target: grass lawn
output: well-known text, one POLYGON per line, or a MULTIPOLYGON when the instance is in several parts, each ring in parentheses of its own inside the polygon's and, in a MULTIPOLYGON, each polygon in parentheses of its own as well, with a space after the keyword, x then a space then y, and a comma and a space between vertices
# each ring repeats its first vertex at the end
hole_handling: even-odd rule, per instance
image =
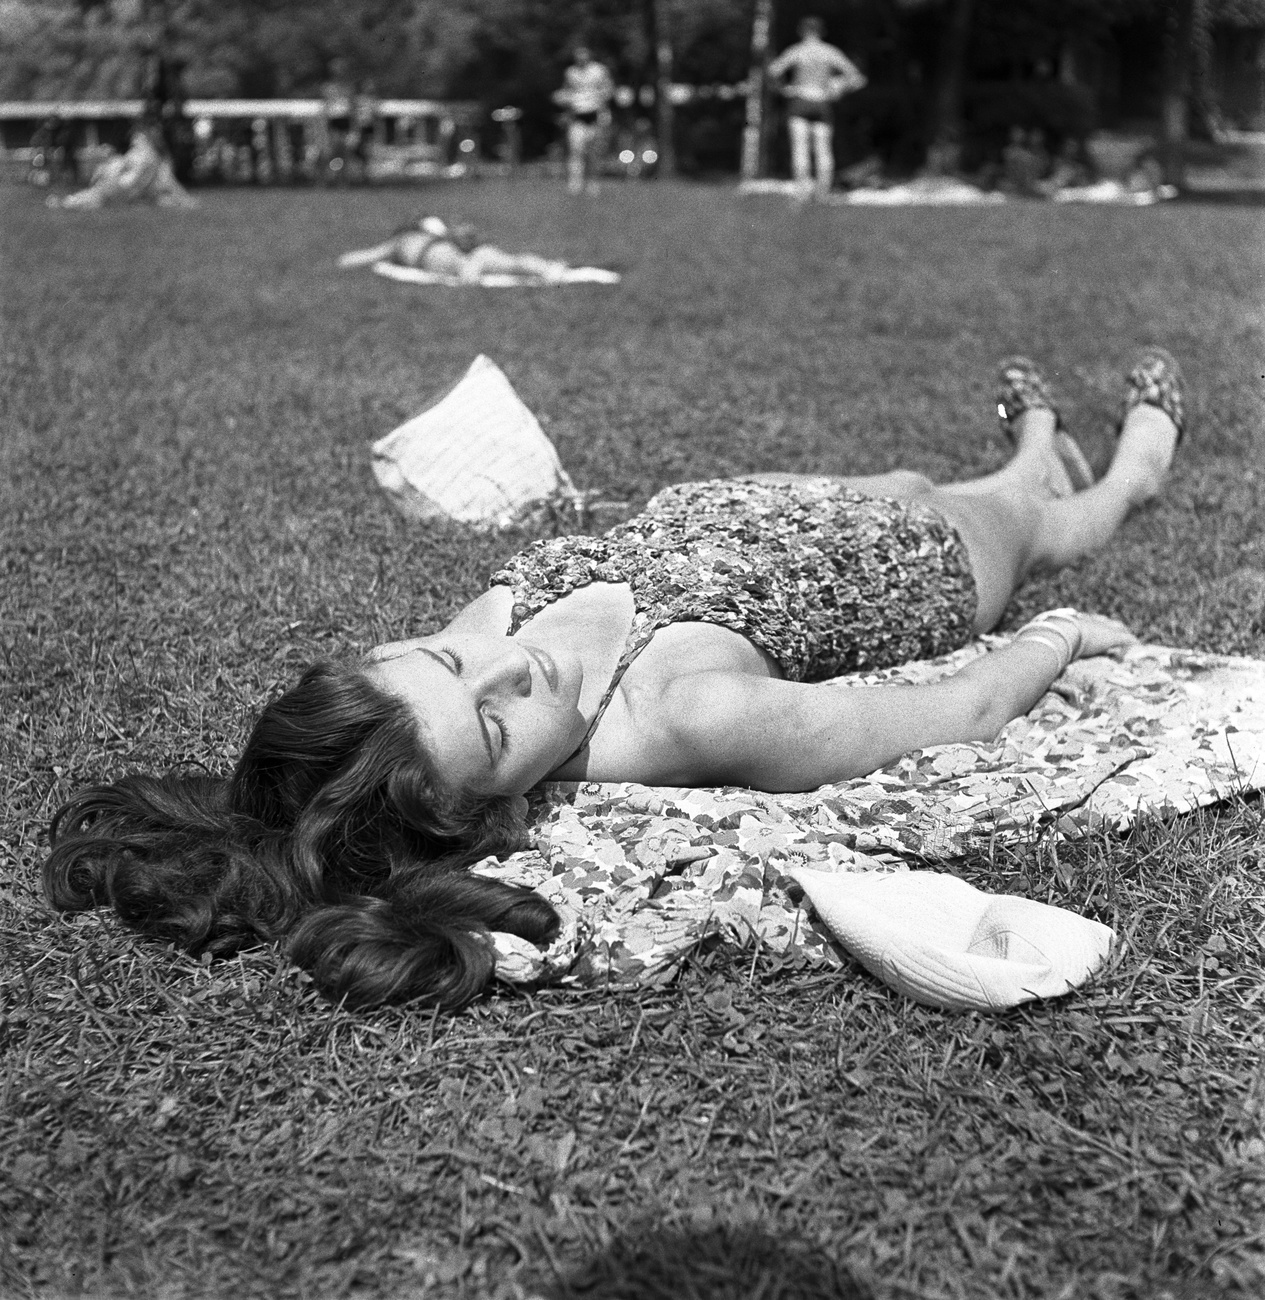
POLYGON ((802 209, 713 187, 617 186, 584 203, 534 183, 483 182, 419 192, 207 192, 197 212, 48 213, 30 190, 0 189, 3 337, 0 430, 0 1293, 6 1296, 459 1297, 1191 1297, 1265 1294, 1265 832, 1259 799, 1072 847, 1040 844, 959 864, 973 882, 1090 911, 1124 936, 1111 968, 1080 994, 989 1018, 919 1009, 857 970, 830 976, 728 948, 700 952, 669 989, 618 994, 500 991, 453 1020, 406 1008, 355 1017, 332 1009, 270 951, 205 965, 136 939, 104 916, 52 917, 36 886, 47 816, 81 782, 184 760, 229 765, 252 711, 312 657, 436 628, 524 538, 402 522, 374 486, 366 448, 488 353, 538 414, 579 485, 637 501, 671 480, 769 468, 869 473, 901 464, 949 477, 1002 462, 990 396, 995 359, 1018 349, 1046 362, 1091 460, 1106 463, 1121 369, 1138 343, 1161 340, 1184 361, 1192 390, 1192 427, 1167 495, 1130 521, 1112 552, 1028 588, 1007 621, 1065 603, 1122 616, 1146 639, 1265 657, 1265 404, 1260 210, 1187 204, 1123 211, 1028 205, 953 210, 802 209), (473 218, 506 245, 624 269, 623 286, 542 292, 416 290, 332 268, 336 253, 374 241, 420 204, 473 218))

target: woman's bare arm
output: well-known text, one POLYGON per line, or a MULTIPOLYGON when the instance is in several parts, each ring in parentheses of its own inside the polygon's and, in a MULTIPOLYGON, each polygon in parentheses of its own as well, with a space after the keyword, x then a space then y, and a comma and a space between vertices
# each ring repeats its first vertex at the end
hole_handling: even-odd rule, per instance
POLYGON ((389 259, 394 253, 397 242, 395 237, 371 248, 352 251, 341 255, 338 260, 338 266, 343 269, 357 268, 372 264, 379 261, 389 259))
MULTIPOLYGON (((656 723, 639 736, 639 757, 648 771, 622 777, 650 783, 694 785, 739 784, 773 792, 804 790, 873 772, 909 751, 943 743, 990 741, 1007 722, 1029 710, 1050 686, 1061 666, 1047 644, 1024 638, 976 659, 951 677, 932 684, 834 688, 724 672, 704 672, 676 679, 664 692, 656 723)), ((1085 646, 1085 653, 1096 653, 1134 639, 1119 625, 1097 620, 1106 631, 1085 646)))

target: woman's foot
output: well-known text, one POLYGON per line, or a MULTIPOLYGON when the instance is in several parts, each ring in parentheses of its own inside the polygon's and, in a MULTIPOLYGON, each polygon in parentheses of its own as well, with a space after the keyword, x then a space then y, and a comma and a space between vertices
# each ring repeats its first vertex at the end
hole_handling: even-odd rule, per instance
POLYGON ((1016 448, 1017 457, 1034 456, 1041 467, 1039 476, 1043 487, 1053 497, 1062 498, 1093 485, 1094 475, 1078 444, 1065 430, 1050 387, 1036 365, 1026 357, 1016 356, 1003 360, 999 366, 996 395, 998 417, 1003 432, 1016 448))
POLYGON ((1185 430, 1185 384, 1179 364, 1171 354, 1156 344, 1144 349, 1127 376, 1120 417, 1117 427, 1118 432, 1123 431, 1128 414, 1139 406, 1151 406, 1163 412, 1171 421, 1176 432, 1176 440, 1179 445, 1185 430))
POLYGON ((1151 499, 1162 489, 1185 428, 1185 402, 1184 383, 1179 366, 1170 354, 1158 347, 1147 348, 1127 375, 1117 436, 1117 447, 1110 474, 1126 478, 1135 504, 1151 499))
POLYGON ((1045 411, 1054 415, 1056 428, 1062 424, 1050 387, 1037 366, 1029 358, 1017 355, 1003 359, 998 366, 996 393, 997 412, 1002 431, 1012 442, 1017 440, 1017 421, 1020 416, 1029 411, 1045 411))

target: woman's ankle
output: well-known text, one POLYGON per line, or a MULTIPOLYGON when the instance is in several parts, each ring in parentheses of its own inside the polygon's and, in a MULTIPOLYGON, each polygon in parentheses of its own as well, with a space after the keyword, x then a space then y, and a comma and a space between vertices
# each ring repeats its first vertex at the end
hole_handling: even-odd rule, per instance
POLYGON ((1129 411, 1120 432, 1109 475, 1127 481, 1135 504, 1151 499, 1161 491, 1167 479, 1177 445, 1178 433, 1175 423, 1161 410, 1150 405, 1141 405, 1129 411))
POLYGON ((1021 455, 1027 450, 1044 450, 1046 445, 1053 441, 1058 425, 1057 414, 1049 409, 1034 408, 1023 412, 1012 420, 1012 425, 1017 455, 1021 455))

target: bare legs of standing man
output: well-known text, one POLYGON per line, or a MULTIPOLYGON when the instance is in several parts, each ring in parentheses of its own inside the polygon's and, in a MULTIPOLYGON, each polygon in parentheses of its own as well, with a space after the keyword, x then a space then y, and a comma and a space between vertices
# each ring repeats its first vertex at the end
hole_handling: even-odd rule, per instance
POLYGON ((572 120, 567 127, 567 150, 568 190, 573 194, 598 192, 596 160, 598 139, 601 131, 601 124, 572 120))
POLYGON ((792 173, 799 199, 808 199, 814 192, 820 200, 829 195, 834 180, 833 130, 829 122, 815 121, 793 115, 787 120, 791 147, 792 173), (815 185, 813 176, 814 166, 816 174, 815 185))

